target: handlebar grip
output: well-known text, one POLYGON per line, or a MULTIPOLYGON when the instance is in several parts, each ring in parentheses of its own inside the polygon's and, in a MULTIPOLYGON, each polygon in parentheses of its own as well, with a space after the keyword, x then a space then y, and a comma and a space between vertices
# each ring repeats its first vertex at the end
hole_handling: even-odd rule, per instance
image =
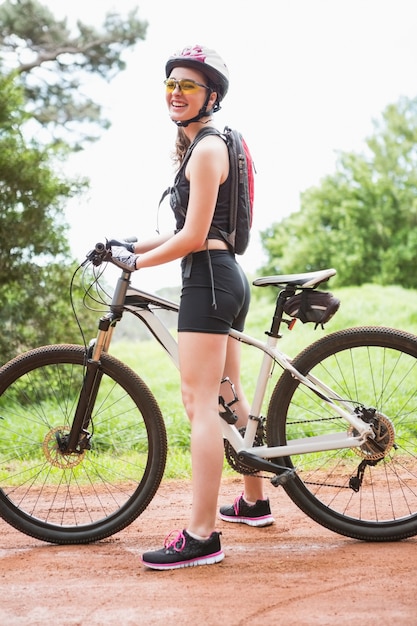
POLYGON ((137 237, 131 237, 122 240, 114 239, 107 240, 107 246, 108 248, 113 247, 122 247, 126 249, 130 252, 132 253, 134 252, 134 248, 133 244, 137 241, 137 237))

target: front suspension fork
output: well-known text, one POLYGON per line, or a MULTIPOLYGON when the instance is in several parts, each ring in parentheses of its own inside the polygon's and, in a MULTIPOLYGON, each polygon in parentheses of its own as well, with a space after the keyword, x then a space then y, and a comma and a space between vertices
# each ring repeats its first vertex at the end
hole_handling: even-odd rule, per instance
POLYGON ((130 280, 130 272, 124 271, 118 280, 109 311, 106 315, 100 318, 97 337, 92 342, 86 355, 84 378, 70 432, 66 435, 61 434, 57 436, 57 441, 60 451, 67 454, 76 453, 81 453, 86 449, 90 448, 91 435, 88 431, 91 421, 91 416, 97 397, 103 373, 101 367, 101 355, 108 351, 115 326, 122 318, 125 299, 130 280))
POLYGON ((70 432, 66 435, 57 436, 57 441, 60 451, 67 454, 77 453, 81 453, 86 449, 90 449, 90 441, 91 435, 89 430, 93 408, 95 404, 103 374, 101 367, 101 355, 108 350, 115 323, 119 318, 112 313, 110 313, 100 319, 99 327, 99 331, 96 339, 91 342, 88 352, 86 355, 84 376, 82 385, 70 432))

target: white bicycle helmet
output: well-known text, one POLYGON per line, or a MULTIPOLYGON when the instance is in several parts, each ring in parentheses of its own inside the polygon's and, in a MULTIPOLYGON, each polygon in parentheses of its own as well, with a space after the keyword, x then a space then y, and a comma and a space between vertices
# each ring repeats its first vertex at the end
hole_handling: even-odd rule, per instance
POLYGON ((190 123, 196 121, 209 114, 206 109, 210 93, 217 92, 217 97, 216 102, 213 108, 213 112, 220 110, 220 103, 228 91, 229 83, 229 74, 226 64, 215 50, 200 45, 184 48, 182 51, 174 53, 168 60, 165 68, 166 78, 168 78, 175 67, 189 67, 197 70, 203 73, 208 79, 208 86, 211 90, 208 94, 206 101, 199 113, 196 117, 186 121, 176 123, 180 126, 186 126, 190 123))

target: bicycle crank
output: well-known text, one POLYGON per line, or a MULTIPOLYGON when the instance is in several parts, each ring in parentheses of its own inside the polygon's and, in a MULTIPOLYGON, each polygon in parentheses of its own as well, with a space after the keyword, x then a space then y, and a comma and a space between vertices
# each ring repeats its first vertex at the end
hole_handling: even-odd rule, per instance
MULTIPOLYGON (((272 478, 268 477, 273 485, 277 487, 284 484, 295 475, 295 469, 278 465, 271 461, 262 458, 247 451, 236 452, 228 440, 224 440, 225 456, 231 468, 241 474, 246 475, 254 475, 262 471, 275 474, 272 478)), ((256 435, 253 443, 254 447, 259 447, 265 445, 265 417, 259 419, 256 435)), ((246 428, 240 428, 239 431, 244 438, 246 428)))
POLYGON ((259 471, 265 471, 276 475, 271 479, 271 483, 276 487, 282 485, 295 476, 295 469, 284 466, 281 466, 273 462, 255 455, 248 451, 244 450, 237 454, 238 461, 249 467, 256 472, 259 471))

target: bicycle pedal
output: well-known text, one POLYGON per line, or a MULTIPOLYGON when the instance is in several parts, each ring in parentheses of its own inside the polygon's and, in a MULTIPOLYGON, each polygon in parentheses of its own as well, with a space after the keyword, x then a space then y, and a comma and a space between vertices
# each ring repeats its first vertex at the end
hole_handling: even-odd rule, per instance
POLYGON ((275 475, 271 480, 272 485, 276 487, 281 486, 282 486, 295 477, 295 473, 296 473, 295 469, 286 469, 285 471, 280 474, 275 475))

